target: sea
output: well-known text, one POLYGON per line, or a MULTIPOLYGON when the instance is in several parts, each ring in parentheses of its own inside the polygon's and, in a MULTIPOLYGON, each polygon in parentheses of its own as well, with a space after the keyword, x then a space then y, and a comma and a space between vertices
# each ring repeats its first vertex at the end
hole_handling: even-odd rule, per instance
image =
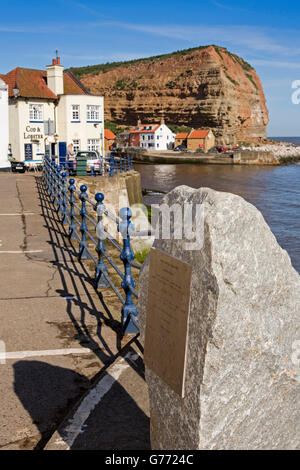
MULTIPOLYGON (((147 164, 135 164, 135 169, 141 173, 142 187, 152 190, 151 194, 147 194, 144 198, 144 204, 159 203, 163 195, 159 191, 167 192, 180 185, 187 185, 194 188, 209 187, 219 191, 230 192, 241 196, 258 208, 262 213, 282 248, 286 249, 294 267, 300 274, 300 164, 280 166, 213 165, 197 164, 161 164, 157 165, 147 164)), ((289 142, 300 145, 300 137, 276 137, 276 140, 289 142)))
POLYGON ((291 143, 295 145, 300 146, 300 137, 267 137, 271 140, 278 140, 276 141, 291 143))

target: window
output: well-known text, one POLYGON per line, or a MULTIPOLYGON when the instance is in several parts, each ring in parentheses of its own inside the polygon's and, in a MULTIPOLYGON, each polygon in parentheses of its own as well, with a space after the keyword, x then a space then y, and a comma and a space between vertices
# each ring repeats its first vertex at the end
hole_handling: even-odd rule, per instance
POLYGON ((41 104, 30 104, 29 107, 29 120, 35 122, 43 122, 43 105, 41 104))
POLYGON ((72 105, 71 110, 72 108, 71 114, 72 118, 70 119, 73 121, 79 121, 80 119, 80 106, 78 105, 72 105))
POLYGON ((159 140, 159 135, 157 135, 157 140, 159 140))
POLYGON ((100 152, 100 139, 88 139, 88 151, 96 151, 100 152))
POLYGON ((99 121, 100 117, 100 106, 92 105, 87 105, 87 121, 99 121))
POLYGON ((73 149, 76 154, 79 150, 80 152, 80 140, 76 139, 74 139, 73 142, 73 149))

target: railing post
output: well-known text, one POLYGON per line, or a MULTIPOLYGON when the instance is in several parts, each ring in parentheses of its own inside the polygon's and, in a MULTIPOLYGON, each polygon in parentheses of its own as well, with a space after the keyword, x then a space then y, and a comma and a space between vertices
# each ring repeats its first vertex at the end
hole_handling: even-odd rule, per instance
POLYGON ((61 166, 60 166, 57 173, 58 179, 58 185, 57 200, 58 198, 57 207, 57 211, 58 213, 62 213, 63 212, 62 201, 62 179, 61 170, 61 166))
POLYGON ((115 161, 114 160, 114 156, 112 155, 110 155, 109 164, 110 164, 109 175, 111 178, 114 174, 114 165, 115 161))
POLYGON ((97 213, 97 221, 96 232, 98 240, 97 247, 96 245, 96 250, 98 254, 98 263, 96 267, 95 278, 95 282, 96 288, 108 288, 108 283, 103 274, 105 272, 107 272, 107 268, 104 262, 104 258, 103 253, 105 253, 106 249, 104 242, 105 237, 104 226, 102 222, 103 213, 104 205, 103 206, 104 195, 101 193, 96 193, 95 197, 96 203, 95 209, 97 213))
POLYGON ((45 163, 47 160, 47 165, 48 169, 50 172, 50 198, 53 203, 55 196, 55 170, 54 166, 46 156, 45 163))
POLYGON ((58 205, 59 198, 58 197, 58 177, 58 166, 54 163, 52 163, 53 167, 54 177, 54 199, 53 201, 56 206, 58 205))
POLYGON ((131 249, 130 242, 130 233, 134 232, 134 227, 130 220, 132 213, 130 208, 121 208, 120 213, 121 221, 118 226, 118 231, 122 234, 123 242, 123 249, 119 258, 123 261, 125 274, 122 284, 126 297, 125 303, 122 308, 122 324, 124 329, 124 333, 129 334, 137 334, 138 330, 134 323, 132 322, 131 317, 133 317, 136 324, 138 323, 137 308, 133 301, 132 294, 130 288, 134 288, 136 284, 132 277, 131 268, 131 263, 134 258, 134 255, 131 249))
POLYGON ((86 193, 87 189, 87 185, 81 185, 80 188, 81 193, 79 197, 82 203, 81 209, 80 213, 82 221, 80 228, 80 231, 82 235, 81 240, 79 244, 79 260, 86 259, 90 259, 91 257, 88 250, 87 245, 87 238, 86 234, 88 229, 87 230, 86 217, 87 213, 86 204, 87 195, 86 193))
POLYGON ((62 174, 62 224, 69 224, 69 220, 67 208, 67 192, 66 183, 67 179, 66 177, 66 173, 65 170, 62 174))
POLYGON ((69 203, 70 205, 70 217, 69 236, 69 240, 76 239, 76 240, 80 239, 79 235, 77 234, 77 230, 75 220, 74 218, 75 214, 75 207, 74 205, 76 200, 75 198, 75 194, 74 194, 76 189, 75 185, 75 181, 73 178, 69 179, 69 183, 70 183, 68 188, 70 193, 69 203))

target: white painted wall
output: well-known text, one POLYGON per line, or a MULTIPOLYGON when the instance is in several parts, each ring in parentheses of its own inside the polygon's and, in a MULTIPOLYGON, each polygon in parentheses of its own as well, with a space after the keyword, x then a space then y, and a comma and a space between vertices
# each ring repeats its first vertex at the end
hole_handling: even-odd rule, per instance
POLYGON ((175 142, 175 135, 165 124, 161 124, 159 128, 155 131, 155 140, 154 138, 155 144, 155 150, 167 150, 170 144, 175 142))
POLYGON ((12 99, 9 106, 9 116, 10 138, 11 147, 12 151, 12 155, 17 161, 25 161, 25 144, 32 144, 33 161, 34 159, 40 160, 43 156, 45 152, 45 138, 44 121, 55 119, 55 106, 53 102, 45 100, 24 100, 20 99, 16 100, 12 99), (43 121, 39 122, 31 121, 29 113, 30 104, 40 104, 43 108, 43 121), (36 140, 38 142, 32 142, 36 140))
POLYGON ((8 153, 9 135, 8 112, 8 88, 6 84, 0 78, 0 168, 9 168, 10 164, 8 160, 8 153))
POLYGON ((103 153, 104 143, 104 100, 103 96, 77 95, 64 95, 60 97, 57 113, 57 127, 60 141, 67 142, 67 145, 73 144, 73 140, 80 140, 80 150, 87 150, 88 142, 89 139, 100 139, 100 152, 103 153), (95 105, 99 106, 99 118, 98 122, 88 122, 87 117, 87 105, 95 105), (72 105, 79 105, 79 121, 75 122, 72 118, 72 105))
POLYGON ((47 85, 54 94, 59 95, 60 95, 64 93, 64 80, 63 75, 64 67, 60 65, 51 65, 46 67, 47 71, 47 85))
MULTIPOLYGON (((50 120, 55 122, 55 132, 57 135, 57 142, 66 142, 68 146, 75 140, 80 140, 80 146, 82 150, 87 150, 88 139, 99 139, 100 143, 100 153, 104 147, 104 98, 101 96, 77 95, 61 95, 57 106, 53 101, 47 100, 37 100, 11 99, 9 106, 9 130, 12 155, 17 161, 25 161, 25 144, 32 144, 33 156, 33 160, 41 160, 45 152, 45 139, 47 136, 45 133, 44 121, 50 120), (37 122, 31 121, 29 112, 30 104, 41 104, 43 107, 43 122, 37 122), (100 108, 99 122, 87 122, 87 105, 98 105, 100 108), (72 122, 72 115, 71 113, 73 104, 80 106, 80 122, 72 122), (38 142, 31 141, 36 139, 38 142)), ((58 144, 56 147, 56 153, 58 156, 58 144)))
POLYGON ((175 135, 165 124, 161 124, 159 128, 155 132, 151 133, 141 133, 140 138, 140 146, 150 151, 154 151, 167 150, 170 143, 175 143, 175 135))

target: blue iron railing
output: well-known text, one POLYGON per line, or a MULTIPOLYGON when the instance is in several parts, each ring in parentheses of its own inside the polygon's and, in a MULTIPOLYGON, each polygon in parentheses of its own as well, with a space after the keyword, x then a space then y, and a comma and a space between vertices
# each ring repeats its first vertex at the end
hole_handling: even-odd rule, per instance
MULTIPOLYGON (((122 326, 125 334, 137 334, 139 330, 138 325, 137 308, 133 300, 138 297, 135 287, 135 282, 132 276, 132 268, 141 269, 140 265, 134 262, 134 255, 131 249, 130 235, 134 232, 134 237, 139 236, 139 232, 135 232, 131 220, 132 214, 130 208, 124 208, 120 210, 120 218, 116 217, 105 207, 103 194, 98 192, 95 196, 95 201, 90 200, 87 194, 87 185, 81 185, 79 191, 76 187, 74 178, 70 178, 68 188, 67 184, 66 171, 55 163, 48 157, 44 158, 43 179, 51 200, 56 207, 57 212, 61 219, 61 223, 69 225, 68 234, 70 240, 77 240, 79 244, 78 255, 79 260, 92 259, 95 263, 95 274, 94 281, 96 289, 111 288, 121 302, 122 326), (103 222, 104 215, 116 224, 117 230, 122 235, 123 245, 122 248, 117 240, 106 231, 103 222), (107 253, 109 244, 118 250, 124 266, 124 273, 107 253), (106 262, 111 266, 121 279, 121 286, 124 292, 124 297, 109 275, 108 268, 106 262), (88 206, 97 213, 97 221, 89 215, 88 206), (88 240, 93 243, 95 255, 90 247, 88 240), (95 234, 90 233, 89 226, 93 227, 95 234)), ((130 160, 125 165, 123 160, 119 165, 119 171, 126 171, 122 168, 130 168, 130 160)), ((115 171, 115 159, 110 167, 110 172, 115 171)), ((140 232, 140 236, 145 236, 145 232, 140 232)))
MULTIPOLYGON (((112 153, 109 157, 101 159, 98 164, 91 167, 87 173, 87 175, 91 176, 95 176, 99 175, 112 177, 116 174, 125 172, 129 171, 133 169, 133 157, 130 155, 126 155, 114 156, 112 153)), ((66 171, 66 176, 76 172, 76 166, 74 161, 69 161, 67 160, 61 163, 61 168, 66 171)), ((52 160, 56 161, 56 157, 52 160)))

